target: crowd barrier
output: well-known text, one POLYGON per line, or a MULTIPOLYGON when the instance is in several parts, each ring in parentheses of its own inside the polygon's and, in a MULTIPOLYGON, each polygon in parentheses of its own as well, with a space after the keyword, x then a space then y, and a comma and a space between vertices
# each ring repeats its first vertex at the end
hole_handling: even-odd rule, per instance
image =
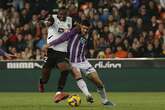
MULTIPOLYGON (((129 58, 127 59, 105 59, 101 60, 95 59, 89 59, 89 62, 95 67, 104 83, 107 90, 110 91, 165 91, 165 59, 163 58, 129 58)), ((0 92, 11 92, 15 91, 24 92, 22 91, 29 92, 27 91, 35 92, 37 91, 37 87, 39 80, 40 75, 41 73, 41 69, 43 65, 44 61, 0 61, 0 92)), ((46 91, 56 91, 57 84, 57 80, 59 76, 59 71, 55 69, 52 72, 50 79, 46 87, 46 91)), ((65 91, 79 91, 79 89, 77 88, 75 80, 73 79, 71 75, 70 75, 67 82, 65 89, 65 91)), ((89 90, 94 91, 96 90, 95 86, 92 83, 85 79, 88 85, 89 90)))

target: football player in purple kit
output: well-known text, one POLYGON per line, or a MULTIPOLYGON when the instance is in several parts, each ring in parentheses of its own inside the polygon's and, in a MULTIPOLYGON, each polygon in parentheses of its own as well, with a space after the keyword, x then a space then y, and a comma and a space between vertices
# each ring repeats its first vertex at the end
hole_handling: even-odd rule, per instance
POLYGON ((90 27, 90 24, 88 20, 82 20, 80 24, 81 25, 74 28, 68 32, 64 33, 61 37, 53 41, 46 45, 45 46, 44 48, 47 48, 53 45, 54 46, 61 43, 65 41, 68 41, 68 45, 67 49, 69 54, 69 60, 71 64, 74 77, 77 81, 77 84, 81 91, 86 95, 88 103, 89 102, 93 102, 93 99, 87 88, 86 84, 82 78, 81 72, 84 73, 87 78, 97 87, 97 91, 100 95, 102 104, 105 105, 112 106, 116 105, 109 101, 107 96, 106 93, 103 82, 101 80, 98 75, 96 70, 95 69, 88 61, 85 56, 85 53, 88 36, 88 32, 90 27))

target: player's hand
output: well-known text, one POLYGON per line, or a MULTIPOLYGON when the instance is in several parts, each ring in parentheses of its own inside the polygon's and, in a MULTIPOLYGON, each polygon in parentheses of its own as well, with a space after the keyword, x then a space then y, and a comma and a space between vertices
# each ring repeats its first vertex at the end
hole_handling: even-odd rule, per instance
POLYGON ((45 44, 43 47, 43 50, 47 50, 50 46, 49 44, 45 44))
POLYGON ((8 60, 10 60, 17 57, 17 56, 10 54, 6 53, 5 56, 8 60))

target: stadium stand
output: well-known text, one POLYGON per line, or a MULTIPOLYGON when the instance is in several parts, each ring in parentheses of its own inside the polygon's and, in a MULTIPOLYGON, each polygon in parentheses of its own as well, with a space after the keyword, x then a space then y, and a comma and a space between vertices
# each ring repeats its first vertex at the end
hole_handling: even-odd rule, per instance
MULTIPOLYGON (((150 57, 154 58, 161 57, 165 57, 165 11, 159 1, 149 0, 78 0, 80 1, 72 0, 0 0, 0 47, 9 53, 11 53, 17 56, 16 60, 27 60, 32 59, 39 60, 44 58, 45 52, 41 49, 46 42, 47 30, 44 24, 44 19, 50 14, 54 13, 58 7, 65 6, 68 10, 68 14, 76 20, 80 18, 81 19, 90 19, 91 27, 88 41, 88 45, 87 58, 129 58, 150 57)), ((0 60, 5 60, 2 56, 0 60)))

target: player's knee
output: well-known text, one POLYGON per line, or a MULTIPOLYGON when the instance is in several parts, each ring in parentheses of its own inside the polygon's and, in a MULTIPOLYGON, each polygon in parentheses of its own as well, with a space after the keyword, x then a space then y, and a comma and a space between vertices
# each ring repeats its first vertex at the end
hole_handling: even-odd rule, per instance
POLYGON ((58 69, 61 71, 66 71, 70 70, 69 64, 65 63, 61 63, 57 65, 58 69))
POLYGON ((76 79, 82 78, 82 76, 80 70, 76 69, 78 68, 73 68, 72 70, 72 74, 75 80, 76 79))

